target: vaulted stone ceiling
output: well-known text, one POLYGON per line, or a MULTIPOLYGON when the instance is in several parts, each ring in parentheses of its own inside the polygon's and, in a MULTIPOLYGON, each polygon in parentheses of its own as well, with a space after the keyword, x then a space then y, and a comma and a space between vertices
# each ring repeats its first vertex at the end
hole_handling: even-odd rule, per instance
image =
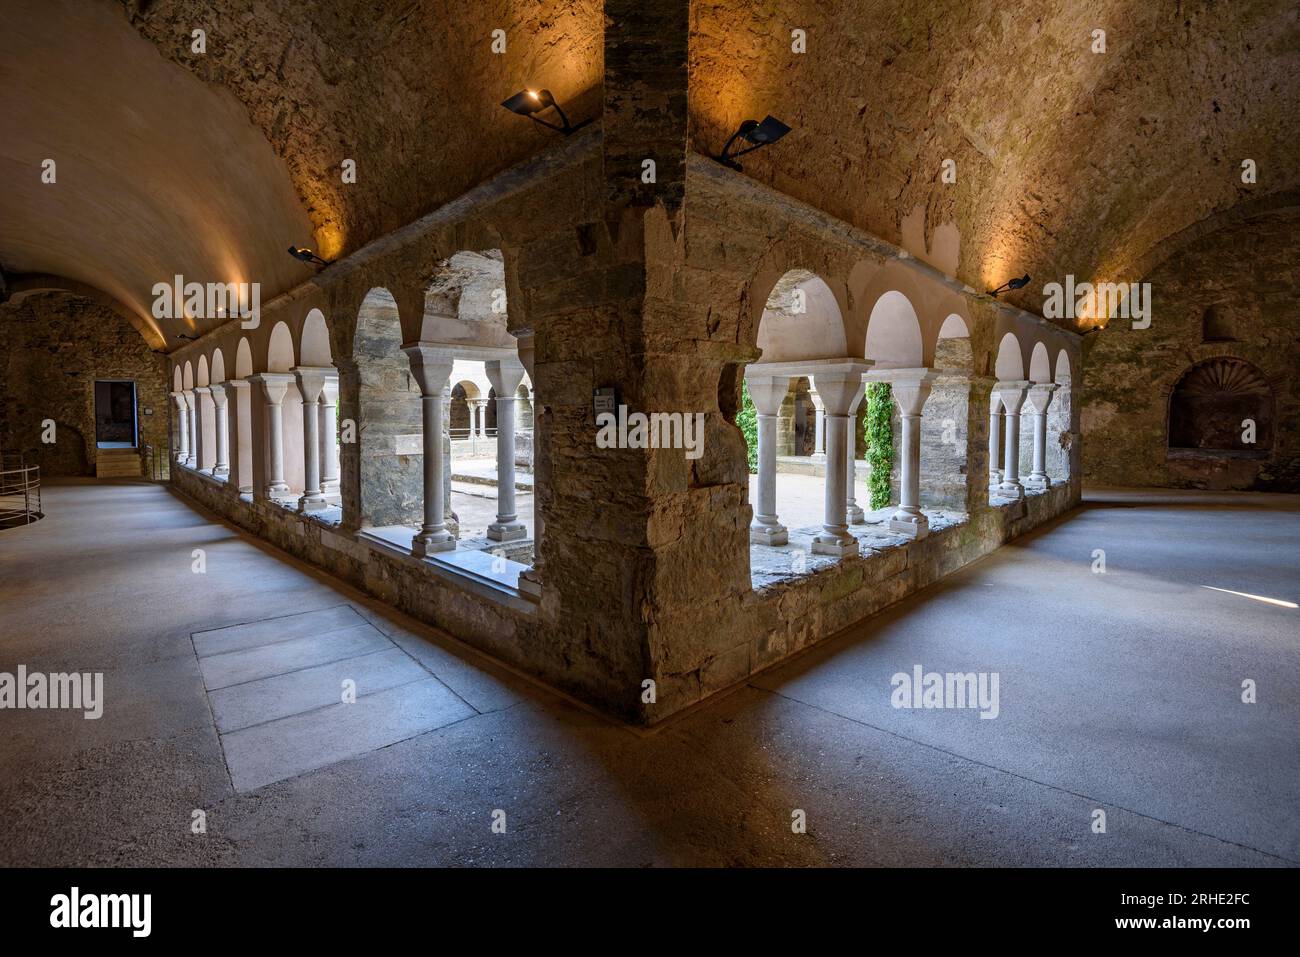
POLYGON ((1300 8, 1288 0, 1017 0, 855 0, 839 3, 745 3, 698 0, 694 14, 691 103, 696 147, 716 151, 742 119, 771 113, 796 128, 784 142, 746 158, 746 173, 922 255, 977 289, 989 289, 1028 271, 1035 281, 1005 298, 1034 312, 1042 311, 1042 283, 1073 274, 1079 280, 1137 280, 1130 267, 1168 237, 1235 204, 1296 188, 1300 173, 1300 8), (807 53, 791 53, 791 30, 806 30, 807 53), (1242 160, 1257 162, 1258 184, 1242 184, 1242 160), (941 183, 943 160, 956 160, 957 183, 941 183), (1105 30, 1106 53, 1091 52, 1096 29, 1105 30))
MULTIPOLYGON (((1064 278, 1123 280, 1165 240, 1222 211, 1300 188, 1300 17, 1286 0, 1020 0, 915 0, 781 3, 698 0, 692 6, 690 121, 694 148, 714 153, 741 119, 772 113, 796 128, 786 141, 745 158, 745 173, 911 250, 979 289, 1029 271, 1035 280, 1010 301, 1039 312, 1041 283, 1064 278), (1258 184, 1242 184, 1239 164, 1248 157, 1258 165, 1258 184), (807 53, 791 52, 791 29, 807 31, 807 53), (956 160, 957 183, 939 182, 944 159, 956 160), (1106 30, 1106 53, 1091 52, 1095 29, 1106 30)), ((3 32, 5 185, 0 189, 0 262, 9 270, 64 273, 147 311, 149 285, 174 273, 261 280, 264 300, 311 275, 283 251, 289 242, 312 243, 327 259, 348 253, 554 142, 554 136, 500 109, 499 101, 525 85, 546 86, 578 120, 600 113, 603 7, 599 0, 451 4, 429 0, 311 4, 257 0, 0 0, 11 28, 3 32), (95 177, 60 177, 60 203, 26 185, 49 142, 94 161, 95 177), (357 183, 342 183, 342 160, 356 160, 357 183), (190 50, 194 29, 207 31, 206 54, 190 50), (505 30, 506 52, 494 54, 492 30, 505 30)), ((168 334, 202 325, 181 321, 168 334)))

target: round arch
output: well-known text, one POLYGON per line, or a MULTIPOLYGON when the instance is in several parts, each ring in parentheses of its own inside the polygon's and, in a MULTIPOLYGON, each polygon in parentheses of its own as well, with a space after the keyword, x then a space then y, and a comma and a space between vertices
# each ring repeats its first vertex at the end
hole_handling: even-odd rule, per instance
POLYGON ((303 325, 298 352, 300 364, 304 366, 320 367, 332 365, 332 356, 328 326, 324 315, 319 309, 313 308, 307 315, 303 325))
POLYGON ((213 350, 210 372, 210 382, 215 383, 221 383, 227 380, 224 356, 222 349, 218 348, 213 350))
POLYGON ((186 391, 192 390, 195 385, 193 364, 188 360, 184 363, 183 380, 183 389, 186 391))
POLYGON ((903 292, 891 290, 884 293, 877 299, 870 312, 866 331, 865 358, 872 360, 877 368, 918 368, 924 366, 924 345, 919 317, 912 303, 903 292))
POLYGON ((1049 383, 1053 381, 1053 371, 1047 348, 1043 341, 1039 341, 1034 345, 1031 355, 1029 371, 1029 381, 1036 383, 1049 383))
POLYGON ((758 325, 756 346, 762 351, 762 363, 843 357, 847 355, 847 340, 843 316, 837 297, 824 279, 805 269, 791 269, 779 278, 768 295, 758 325))
POLYGON ((272 329, 267 349, 266 370, 270 372, 282 373, 290 371, 295 366, 292 336, 287 324, 281 321, 272 329))
POLYGON ((1054 381, 1058 384, 1066 385, 1072 381, 1072 372, 1071 365, 1068 353, 1066 349, 1062 348, 1058 353, 1055 364, 1055 368, 1054 381))
POLYGON ((1022 349, 1019 340, 1013 332, 1007 332, 1000 341, 997 356, 995 362, 995 376, 1000 382, 1025 381, 1025 369, 1022 349))
POLYGON ((248 338, 242 338, 236 350, 235 371, 235 378, 243 380, 253 373, 252 351, 248 338))

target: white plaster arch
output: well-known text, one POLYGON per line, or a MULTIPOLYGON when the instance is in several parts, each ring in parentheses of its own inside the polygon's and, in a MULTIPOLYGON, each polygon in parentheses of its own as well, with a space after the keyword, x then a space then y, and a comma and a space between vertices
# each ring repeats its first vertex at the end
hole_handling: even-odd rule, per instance
POLYGON ((299 363, 304 366, 323 367, 333 364, 328 325, 323 313, 318 309, 314 308, 308 312, 303 325, 298 352, 299 363))
POLYGON ((193 366, 191 362, 187 360, 184 365, 183 380, 183 389, 186 391, 193 389, 195 384, 193 366))
POLYGON ((206 355, 200 355, 196 368, 195 377, 195 387, 207 387, 210 383, 208 361, 206 355))
POLYGON ((1038 341, 1034 346, 1031 354, 1029 370, 1029 381, 1037 383, 1047 383, 1053 380, 1053 371, 1047 348, 1043 341, 1038 341))
POLYGON ((181 365, 177 364, 173 366, 173 392, 179 392, 183 390, 183 377, 181 365))
POLYGON ((227 380, 224 357, 222 350, 218 348, 213 350, 210 372, 210 382, 215 383, 220 383, 227 380))
POLYGON ((235 378, 243 380, 253 373, 252 351, 249 341, 246 337, 241 339, 236 351, 235 370, 235 378))
POLYGON ((824 280, 807 270, 793 269, 784 274, 777 282, 769 295, 759 323, 757 346, 762 351, 761 362, 766 363, 842 357, 847 356, 847 340, 843 316, 834 293, 824 280))
POLYGON ((285 322, 281 321, 272 329, 267 348, 266 371, 271 372, 287 372, 295 366, 292 336, 288 326, 285 322))
POLYGON ((1022 348, 1019 340, 1013 332, 1007 332, 1001 339, 995 363, 995 376, 1000 381, 1025 381, 1025 369, 1022 348))
POLYGON ((1072 371, 1068 351, 1062 348, 1058 353, 1055 365, 1055 374, 1054 381, 1058 384, 1069 384, 1072 380, 1072 371))
POLYGON ((881 295, 870 312, 866 334, 865 357, 874 361, 875 368, 918 368, 924 366, 924 345, 919 317, 911 302, 905 294, 896 290, 890 290, 881 295))
POLYGON ((959 315, 954 313, 949 315, 944 321, 939 332, 939 338, 969 338, 970 334, 965 320, 959 315))

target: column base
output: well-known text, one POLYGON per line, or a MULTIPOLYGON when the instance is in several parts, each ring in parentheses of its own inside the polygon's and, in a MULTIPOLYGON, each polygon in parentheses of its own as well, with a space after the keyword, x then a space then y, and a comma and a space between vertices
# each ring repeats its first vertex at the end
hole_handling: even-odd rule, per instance
POLYGON ((823 554, 842 558, 861 555, 860 544, 857 539, 850 536, 846 540, 826 535, 820 535, 814 538, 811 551, 815 554, 823 554))
POLYGON ((297 508, 298 512, 318 511, 329 507, 329 502, 323 494, 315 495, 304 495, 299 498, 297 508))
POLYGON ((990 471, 989 476, 990 486, 995 489, 1002 483, 1002 472, 998 470, 996 471, 990 471))
POLYGON ((814 452, 810 457, 811 461, 818 463, 824 463, 827 458, 826 454, 823 452, 814 452))
POLYGON ((486 534, 489 539, 503 542, 519 540, 527 537, 527 530, 523 523, 512 522, 508 523, 493 523, 488 526, 486 534))
POLYGON ((541 573, 535 569, 529 569, 520 573, 517 586, 520 593, 531 600, 540 601, 542 592, 542 580, 541 573))
POLYGON ((750 528, 750 542, 772 546, 780 546, 788 544, 788 531, 786 527, 780 524, 772 525, 765 525, 753 524, 750 528))
POLYGON ((456 540, 449 532, 445 531, 422 531, 413 537, 411 549, 413 555, 417 557, 424 557, 436 553, 456 550, 456 540))
POLYGON ((1025 479, 1024 486, 1038 490, 1045 490, 1051 487, 1052 483, 1050 477, 1044 474, 1040 475, 1032 474, 1025 479))
POLYGON ((856 505, 847 505, 846 510, 847 524, 865 524, 865 514, 862 508, 856 505))
POLYGON ((995 493, 996 497, 1010 501, 1015 501, 1022 500, 1024 496, 1024 489, 1020 482, 1009 483, 1004 481, 996 488, 995 493))
POLYGON ((292 494, 287 484, 273 484, 267 486, 265 490, 265 497, 272 500, 281 501, 286 499, 293 498, 292 494))
POLYGON ((920 540, 928 535, 928 519, 922 514, 904 513, 900 512, 891 517, 889 525, 890 531, 904 535, 915 540, 920 540))
POLYGON ((229 467, 215 467, 212 471, 213 477, 219 479, 226 479, 229 474, 229 467))

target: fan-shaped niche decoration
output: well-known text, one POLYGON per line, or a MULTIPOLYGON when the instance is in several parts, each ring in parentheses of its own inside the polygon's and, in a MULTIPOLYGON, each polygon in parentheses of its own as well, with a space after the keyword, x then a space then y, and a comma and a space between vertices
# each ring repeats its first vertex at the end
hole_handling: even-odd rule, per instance
POLYGON ((1240 359, 1229 357, 1215 357, 1193 366, 1182 376, 1170 399, 1168 448, 1246 452, 1265 452, 1272 447, 1273 396, 1271 387, 1256 367, 1240 359))

